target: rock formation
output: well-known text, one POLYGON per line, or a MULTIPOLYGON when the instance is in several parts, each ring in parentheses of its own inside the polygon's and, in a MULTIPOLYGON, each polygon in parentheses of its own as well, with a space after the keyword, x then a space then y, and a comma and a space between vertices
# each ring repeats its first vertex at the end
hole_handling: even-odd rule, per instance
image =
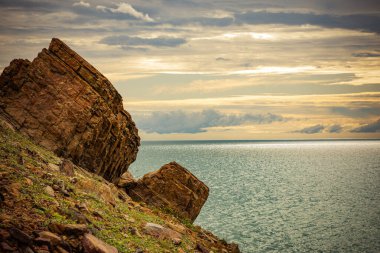
POLYGON ((127 192, 135 201, 142 201, 150 205, 171 210, 181 217, 189 220, 193 222, 195 220, 208 197, 209 192, 209 188, 186 169, 180 165, 174 162, 162 166, 159 170, 146 174, 131 187, 127 188, 127 192))
POLYGON ((0 78, 0 113, 10 121, 15 127, 41 145, 63 157, 71 159, 74 163, 102 176, 110 181, 116 181, 128 168, 135 159, 140 141, 136 127, 129 113, 124 110, 121 97, 109 81, 91 65, 61 41, 57 39, 53 39, 48 49, 43 49, 33 61, 17 59, 12 61, 9 67, 5 68, 0 78))

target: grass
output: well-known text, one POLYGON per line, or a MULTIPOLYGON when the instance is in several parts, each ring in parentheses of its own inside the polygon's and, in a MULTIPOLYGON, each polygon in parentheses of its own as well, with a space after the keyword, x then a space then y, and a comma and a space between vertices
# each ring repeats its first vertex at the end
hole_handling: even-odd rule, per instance
MULTIPOLYGON (((135 252, 138 248, 148 252, 177 252, 180 247, 186 252, 195 247, 195 239, 189 234, 183 235, 181 246, 176 246, 170 241, 159 239, 144 234, 142 230, 145 223, 150 222, 164 225, 169 222, 178 223, 178 219, 167 209, 164 214, 158 210, 150 210, 131 201, 124 202, 114 194, 115 202, 114 206, 100 198, 96 192, 89 192, 78 187, 78 183, 72 183, 69 178, 61 173, 50 168, 48 163, 57 165, 61 164, 61 159, 49 151, 35 144, 28 138, 8 128, 0 120, 0 172, 7 184, 19 183, 21 187, 12 207, 5 208, 0 210, 1 217, 11 217, 2 226, 18 223, 23 226, 28 226, 32 229, 46 229, 50 223, 74 223, 79 222, 74 215, 78 212, 88 220, 88 226, 95 236, 114 246, 121 252, 135 252), (46 186, 51 185, 61 180, 66 187, 73 190, 68 198, 56 190, 54 198, 45 191, 46 186), (88 211, 80 211, 75 207, 79 204, 86 204, 88 211), (140 235, 132 234, 129 230, 130 226, 136 228, 140 235), (25 179, 28 178, 32 183, 28 184, 25 179)), ((84 178, 97 187, 103 184, 104 180, 92 174, 77 168, 76 175, 79 181, 84 178)), ((193 225, 188 221, 182 221, 186 226, 196 232, 193 225)))

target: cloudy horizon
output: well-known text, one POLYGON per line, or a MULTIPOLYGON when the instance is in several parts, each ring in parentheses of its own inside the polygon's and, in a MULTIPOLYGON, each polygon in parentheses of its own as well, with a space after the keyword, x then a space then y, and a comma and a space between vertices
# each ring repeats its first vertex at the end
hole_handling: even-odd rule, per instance
POLYGON ((143 140, 208 139, 271 139, 380 138, 380 25, 380 4, 373 0, 358 1, 348 0, 318 0, 254 1, 197 0, 111 1, 97 0, 92 1, 2 0, 0 4, 0 37, 0 72, 15 58, 25 58, 32 60, 42 48, 47 47, 52 37, 58 37, 92 64, 112 82, 123 98, 124 106, 136 122, 143 140))

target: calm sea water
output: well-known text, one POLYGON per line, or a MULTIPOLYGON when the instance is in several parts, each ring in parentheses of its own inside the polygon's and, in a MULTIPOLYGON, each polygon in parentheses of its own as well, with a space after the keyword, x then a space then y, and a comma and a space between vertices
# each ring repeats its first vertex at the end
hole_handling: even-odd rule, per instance
POLYGON ((195 223, 210 230, 221 238, 238 243, 242 252, 380 252, 380 141, 269 141, 265 142, 233 141, 209 141, 201 142, 143 142, 137 160, 130 169, 137 178, 146 173, 157 169, 162 165, 171 161, 176 161, 187 168, 210 187, 209 198, 195 223))

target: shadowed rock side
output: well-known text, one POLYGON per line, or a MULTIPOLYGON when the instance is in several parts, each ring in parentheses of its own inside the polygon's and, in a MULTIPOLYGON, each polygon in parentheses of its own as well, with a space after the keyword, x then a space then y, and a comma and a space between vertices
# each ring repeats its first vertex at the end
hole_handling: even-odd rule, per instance
POLYGON ((163 208, 167 208, 173 211, 181 217, 189 220, 193 222, 195 220, 208 197, 209 191, 208 187, 185 168, 175 162, 171 162, 171 163, 164 165, 158 170, 147 174, 133 184, 129 184, 126 190, 128 194, 136 201, 142 201, 152 206, 163 208))
POLYGON ((110 181, 116 181, 128 168, 131 163, 135 160, 140 142, 137 129, 129 113, 124 110, 121 97, 109 81, 91 65, 61 41, 53 38, 48 50, 44 48, 33 61, 17 59, 12 61, 9 67, 5 68, 0 78, 0 112, 18 129, 29 136, 41 145, 63 157, 71 158, 74 163, 102 176, 110 181))

